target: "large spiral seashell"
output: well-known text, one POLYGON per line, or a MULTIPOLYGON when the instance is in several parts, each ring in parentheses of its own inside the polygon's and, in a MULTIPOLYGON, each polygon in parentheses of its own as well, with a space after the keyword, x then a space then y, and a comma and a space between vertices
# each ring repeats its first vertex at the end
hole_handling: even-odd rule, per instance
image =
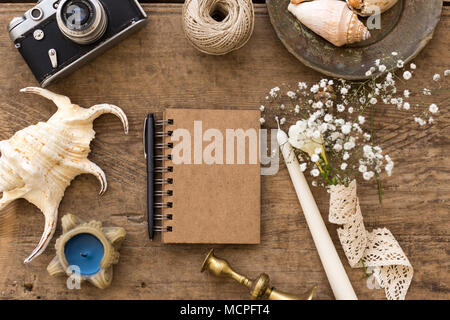
POLYGON ((357 15, 350 10, 345 2, 333 0, 318 0, 309 2, 302 2, 298 4, 289 3, 288 9, 300 22, 319 35, 333 44, 338 47, 349 44, 366 40, 370 37, 370 33, 363 23, 359 20, 357 15))
POLYGON ((356 13, 362 16, 369 16, 382 13, 386 11, 395 5, 399 0, 347 0, 348 5, 352 7, 356 13))
POLYGON ((40 242, 25 262, 26 264, 41 254, 48 245, 55 231, 58 214, 58 208, 66 189, 74 178, 81 174, 91 174, 96 176, 101 185, 100 194, 104 193, 108 187, 105 175, 102 169, 88 159, 90 148, 90 143, 94 138, 93 121, 101 115, 107 113, 115 114, 122 122, 126 133, 128 133, 128 120, 123 111, 117 106, 106 104, 96 105, 88 109, 72 104, 69 98, 40 88, 29 87, 21 90, 21 92, 38 94, 53 101, 59 109, 47 122, 41 122, 19 131, 8 140, 0 141, 0 192, 4 193, 0 201, 0 211, 16 199, 23 198, 38 207, 45 216, 45 226, 40 242))

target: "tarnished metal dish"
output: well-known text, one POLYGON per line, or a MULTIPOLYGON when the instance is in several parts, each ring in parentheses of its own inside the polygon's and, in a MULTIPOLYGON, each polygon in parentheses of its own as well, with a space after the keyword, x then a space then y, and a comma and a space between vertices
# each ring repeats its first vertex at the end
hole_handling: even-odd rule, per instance
MULTIPOLYGON (((367 79, 366 72, 374 63, 376 59, 381 59, 386 66, 388 70, 395 66, 398 59, 408 62, 414 58, 425 46, 432 37, 436 26, 440 19, 443 4, 443 0, 400 0, 391 8, 379 16, 380 29, 372 29, 368 25, 371 36, 368 40, 339 47, 335 46, 310 30, 299 21, 287 10, 290 0, 266 0, 268 10, 271 22, 279 38, 290 53, 303 63, 311 68, 329 76, 352 80, 367 79), (391 54, 395 51, 399 54, 394 59, 391 54)), ((375 17, 360 17, 361 21, 365 24, 377 22, 375 17)))

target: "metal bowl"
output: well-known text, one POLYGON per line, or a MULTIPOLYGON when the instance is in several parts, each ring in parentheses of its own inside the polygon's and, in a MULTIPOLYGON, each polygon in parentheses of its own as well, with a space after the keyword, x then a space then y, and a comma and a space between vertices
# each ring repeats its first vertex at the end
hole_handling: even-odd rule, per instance
MULTIPOLYGON (((381 28, 370 30, 372 37, 366 41, 341 47, 336 47, 300 23, 287 9, 290 0, 266 0, 270 19, 278 37, 291 54, 307 66, 328 76, 352 80, 358 80, 367 79, 366 72, 373 65, 376 59, 381 59, 386 66, 388 70, 395 66, 398 59, 402 59, 405 63, 411 60, 422 50, 432 37, 436 26, 440 19, 443 4, 443 0, 399 0, 396 5, 381 15, 381 28), (391 54, 395 51, 399 54, 394 59, 391 54)), ((360 17, 360 21, 366 22, 367 18, 360 17)))

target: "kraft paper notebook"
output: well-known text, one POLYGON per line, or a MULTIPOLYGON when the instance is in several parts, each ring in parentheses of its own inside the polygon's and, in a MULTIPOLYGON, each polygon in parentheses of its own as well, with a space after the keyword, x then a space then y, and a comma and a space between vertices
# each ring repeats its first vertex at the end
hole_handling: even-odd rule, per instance
POLYGON ((164 126, 155 128, 156 136, 165 136, 155 141, 156 148, 160 147, 165 157, 159 170, 163 171, 160 181, 164 181, 159 189, 155 185, 155 190, 162 190, 160 199, 155 201, 161 205, 159 215, 163 219, 155 225, 161 229, 163 243, 216 244, 260 244, 260 179, 259 144, 260 112, 256 110, 216 110, 194 109, 167 109, 164 114, 164 120, 158 123, 164 126))

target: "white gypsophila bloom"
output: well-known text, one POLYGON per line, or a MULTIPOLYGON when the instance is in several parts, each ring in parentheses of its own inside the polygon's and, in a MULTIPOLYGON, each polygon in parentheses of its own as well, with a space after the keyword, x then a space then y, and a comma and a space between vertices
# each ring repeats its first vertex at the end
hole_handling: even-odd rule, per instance
POLYGON ((423 95, 427 95, 428 96, 432 94, 431 92, 432 91, 426 88, 424 88, 423 91, 423 95))
POLYGON ((345 152, 343 156, 343 160, 345 161, 349 159, 350 157, 349 153, 347 152, 345 152))
POLYGON ((405 71, 403 74, 403 78, 406 80, 410 80, 412 76, 412 73, 409 71, 405 71))
POLYGON ((381 61, 380 59, 376 59, 375 61, 375 65, 378 66, 380 65, 381 61))
POLYGON ((380 72, 383 72, 387 70, 385 69, 387 69, 385 65, 381 65, 378 67, 380 72))
POLYGON ((296 93, 292 91, 288 91, 287 94, 288 97, 292 99, 295 99, 296 97, 296 93))
POLYGON ((366 98, 364 97, 360 97, 359 101, 361 104, 365 104, 366 100, 366 98))
POLYGON ((329 86, 333 86, 334 85, 334 81, 333 80, 329 80, 328 83, 329 86))
POLYGON ((294 109, 295 114, 296 113, 299 113, 300 111, 300 106, 298 105, 296 105, 294 109))
POLYGON ((429 125, 430 124, 434 123, 434 118, 430 116, 428 120, 429 125))
POLYGON ((345 163, 342 163, 340 167, 342 169, 340 170, 345 170, 347 167, 348 166, 347 163, 343 162, 345 163))
POLYGON ((416 64, 412 63, 411 62, 410 67, 413 71, 414 70, 417 68, 416 64))
POLYGON ((327 100, 325 105, 329 108, 331 108, 333 106, 334 102, 331 100, 327 100))
POLYGON ((393 57, 394 56, 397 56, 398 54, 398 52, 394 52, 396 51, 392 52, 393 57))
POLYGON ((444 71, 444 76, 446 77, 450 75, 450 69, 448 69, 444 71))
POLYGON ((266 122, 264 118, 261 117, 259 120, 261 125, 265 123, 266 122))
POLYGON ((358 169, 360 171, 358 172, 365 173, 367 171, 367 167, 368 166, 364 165, 361 164, 358 169))
POLYGON ((347 123, 345 124, 341 127, 341 130, 343 134, 348 134, 350 133, 352 128, 351 123, 347 123))
POLYGON ((317 154, 313 154, 311 157, 311 161, 313 162, 317 162, 321 159, 320 158, 317 154))
POLYGON ((359 125, 360 123, 361 125, 365 123, 365 117, 363 116, 358 116, 359 125))
POLYGON ((336 143, 333 147, 333 148, 336 152, 340 152, 342 149, 342 145, 338 143, 336 143))
POLYGON ((280 107, 281 110, 284 110, 285 109, 285 105, 283 104, 281 104, 280 107))
POLYGON ((363 178, 367 181, 373 178, 374 174, 374 172, 370 171, 366 172, 363 173, 363 178))
POLYGON ((437 105, 435 104, 431 104, 429 107, 429 111, 434 114, 435 113, 437 113, 439 109, 437 105))
POLYGON ((333 132, 330 136, 330 137, 332 141, 335 141, 340 137, 340 133, 336 131, 337 132, 333 132))
POLYGON ((344 144, 344 149, 346 150, 350 150, 354 148, 355 147, 355 143, 353 141, 349 141, 345 143, 344 144))
POLYGON ((316 148, 314 152, 316 152, 314 153, 318 155, 322 153, 322 148, 316 148))
POLYGON ((397 63, 397 68, 403 68, 404 66, 404 61, 402 60, 398 60, 397 63))
POLYGON ((348 93, 348 89, 344 87, 342 87, 340 91, 340 92, 342 95, 346 95, 348 93))
POLYGON ((280 125, 283 125, 286 121, 286 117, 285 119, 284 117, 280 119, 280 125))
POLYGON ((333 116, 330 114, 326 114, 324 118, 324 121, 327 122, 331 122, 333 120, 333 116))
POLYGON ((320 88, 319 85, 316 84, 312 86, 310 90, 312 93, 316 93, 318 92, 320 88))
POLYGON ((303 90, 307 89, 307 84, 304 82, 299 82, 298 84, 298 88, 301 90, 303 90))
POLYGON ((405 110, 409 110, 410 108, 410 103, 406 102, 403 104, 403 109, 405 110))
POLYGON ((305 172, 307 168, 307 163, 303 163, 301 164, 300 165, 300 170, 303 172, 305 172))
POLYGON ((261 105, 259 109, 262 113, 265 109, 265 106, 261 105))
POLYGON ((314 177, 318 177, 320 175, 320 171, 318 169, 314 169, 311 171, 311 175, 314 177))
POLYGON ((424 126, 426 123, 426 121, 419 117, 414 117, 414 121, 420 125, 420 126, 424 126))
POLYGON ((438 74, 434 74, 433 79, 433 81, 437 81, 436 82, 440 80, 441 78, 442 77, 438 74))
POLYGON ((277 97, 279 92, 280 92, 280 88, 279 87, 275 87, 271 89, 269 93, 272 98, 276 98, 277 97))
POLYGON ((379 101, 374 97, 373 96, 370 100, 370 103, 374 105, 379 101))
POLYGON ((365 74, 365 76, 369 77, 370 76, 372 75, 372 71, 370 70, 368 70, 365 74))
POLYGON ((405 89, 403 94, 405 98, 409 98, 410 96, 410 91, 406 89, 406 91, 405 89))
POLYGON ((337 107, 338 112, 342 112, 345 111, 345 106, 342 104, 338 104, 337 107))
POLYGON ((353 107, 349 107, 348 109, 348 113, 352 114, 354 112, 354 108, 353 107))
POLYGON ((311 185, 312 183, 312 186, 317 187, 318 185, 317 181, 312 181, 311 185))
POLYGON ((363 136, 364 140, 369 141, 371 139, 371 135, 367 133, 364 133, 363 136))

